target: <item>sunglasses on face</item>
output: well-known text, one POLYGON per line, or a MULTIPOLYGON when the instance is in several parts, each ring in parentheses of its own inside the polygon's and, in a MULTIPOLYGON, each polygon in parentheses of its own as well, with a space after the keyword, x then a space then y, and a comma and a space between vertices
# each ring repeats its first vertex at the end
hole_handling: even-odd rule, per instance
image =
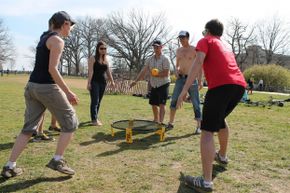
POLYGON ((153 49, 157 49, 161 48, 161 46, 153 46, 153 49))
POLYGON ((101 47, 100 50, 107 50, 107 48, 103 47, 101 47))
POLYGON ((208 30, 206 28, 203 32, 202 30, 202 35, 205 36, 207 34, 208 30))

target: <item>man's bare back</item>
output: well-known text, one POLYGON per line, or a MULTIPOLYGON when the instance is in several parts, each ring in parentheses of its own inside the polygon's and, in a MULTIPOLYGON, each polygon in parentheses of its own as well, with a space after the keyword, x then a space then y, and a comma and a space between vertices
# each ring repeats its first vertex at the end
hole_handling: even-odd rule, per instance
POLYGON ((189 46, 187 47, 182 47, 177 49, 177 51, 176 55, 177 61, 176 65, 178 74, 187 75, 189 75, 188 74, 190 70, 196 55, 195 47, 193 46, 189 46))

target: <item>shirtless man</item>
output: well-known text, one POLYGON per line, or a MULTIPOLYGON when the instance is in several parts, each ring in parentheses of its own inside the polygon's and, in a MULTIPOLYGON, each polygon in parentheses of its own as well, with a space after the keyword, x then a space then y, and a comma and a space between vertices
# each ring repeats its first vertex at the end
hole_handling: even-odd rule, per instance
MULTIPOLYGON (((177 49, 176 56, 176 76, 177 78, 172 96, 170 108, 170 119, 166 129, 172 129, 174 126, 174 120, 176 112, 176 103, 186 81, 187 77, 192 65, 196 55, 195 47, 189 44, 189 33, 186 31, 180 31, 180 32, 178 37, 183 47, 177 49)), ((197 126, 194 134, 199 134, 200 130, 201 118, 202 118, 201 113, 199 95, 199 91, 202 87, 202 81, 201 83, 202 74, 201 70, 198 77, 191 86, 188 91, 193 106, 195 117, 196 122, 197 120, 197 126)))

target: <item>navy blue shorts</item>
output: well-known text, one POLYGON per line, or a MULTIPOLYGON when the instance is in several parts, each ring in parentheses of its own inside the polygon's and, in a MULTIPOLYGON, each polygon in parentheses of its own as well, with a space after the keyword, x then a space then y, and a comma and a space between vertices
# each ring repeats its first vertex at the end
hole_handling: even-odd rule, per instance
POLYGON ((217 132, 221 129, 225 128, 226 126, 225 119, 233 110, 237 105, 242 97, 245 91, 245 89, 243 86, 230 84, 228 85, 223 85, 209 90, 206 94, 203 109, 202 118, 201 129, 204 130, 211 132, 217 132))
POLYGON ((155 88, 152 87, 151 90, 150 94, 149 103, 150 105, 154 105, 159 106, 161 104, 165 105, 168 97, 169 91, 169 87, 170 83, 168 83, 159 87, 155 88))

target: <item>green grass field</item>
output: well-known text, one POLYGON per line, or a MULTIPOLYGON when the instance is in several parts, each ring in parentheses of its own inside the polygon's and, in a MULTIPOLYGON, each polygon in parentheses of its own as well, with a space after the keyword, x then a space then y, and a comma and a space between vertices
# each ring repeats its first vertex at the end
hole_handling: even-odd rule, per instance
MULTIPOLYGON (((193 111, 190 104, 186 103, 183 108, 177 112, 175 128, 167 133, 165 142, 159 142, 159 136, 153 133, 133 133, 134 144, 126 144, 125 139, 125 132, 116 130, 115 137, 111 137, 110 124, 115 121, 125 119, 152 119, 151 108, 148 104, 148 100, 138 97, 119 95, 105 95, 102 103, 100 117, 104 125, 101 127, 89 126, 89 94, 85 88, 86 80, 74 78, 70 79, 66 78, 67 82, 80 99, 80 104, 75 108, 80 121, 80 126, 66 152, 65 156, 70 166, 76 170, 76 175, 71 178, 44 167, 54 154, 56 142, 47 142, 29 143, 17 162, 18 166, 24 169, 23 175, 7 180, 0 178, 0 192, 59 192, 66 193, 70 192, 123 193, 186 193, 193 192, 178 181, 180 171, 192 175, 199 175, 201 171, 199 140, 200 136, 193 135, 194 129, 193 111)), ((290 186, 290 103, 285 103, 284 107, 275 106, 269 107, 249 107, 241 103, 227 119, 231 128, 228 156, 231 162, 226 170, 214 164, 215 171, 214 188, 217 193, 251 193, 255 192, 280 193, 289 192, 290 186)), ((16 136, 22 127, 24 110, 25 106, 23 92, 28 76, 16 75, 0 76, 0 165, 4 165, 7 161, 16 136)), ((290 97, 256 93, 250 96, 252 100, 268 100, 271 95, 277 99, 285 99, 290 97)), ((49 126, 50 115, 48 112, 45 121, 45 128, 49 126)), ((168 122, 169 112, 168 107, 165 121, 168 122)))

